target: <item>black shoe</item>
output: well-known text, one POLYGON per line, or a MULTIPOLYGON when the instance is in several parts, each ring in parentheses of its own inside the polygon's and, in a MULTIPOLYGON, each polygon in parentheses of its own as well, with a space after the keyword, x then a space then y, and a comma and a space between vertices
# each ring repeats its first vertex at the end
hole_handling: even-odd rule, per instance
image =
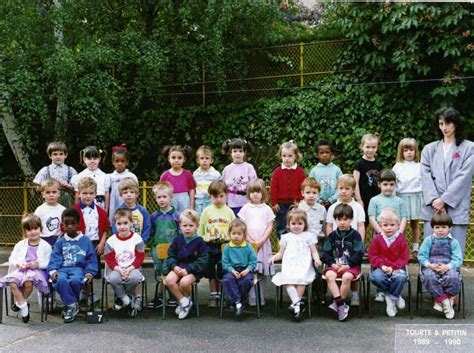
POLYGON ((22 315, 22 319, 23 323, 28 323, 30 319, 30 315, 28 312, 27 316, 23 317, 22 315))
POLYGON ((176 307, 177 305, 177 303, 176 298, 170 298, 167 303, 167 306, 170 307, 176 307))
POLYGON ((301 321, 301 320, 303 316, 304 311, 305 313, 305 306, 304 302, 300 302, 299 304, 300 308, 299 312, 295 312, 293 319, 297 322, 301 321))
POLYGON ((148 303, 147 307, 152 309, 154 308, 158 308, 162 307, 163 303, 161 299, 160 298, 156 298, 154 299, 148 303))
POLYGON ((20 310, 20 308, 13 302, 11 305, 11 310, 14 312, 19 312, 20 310))

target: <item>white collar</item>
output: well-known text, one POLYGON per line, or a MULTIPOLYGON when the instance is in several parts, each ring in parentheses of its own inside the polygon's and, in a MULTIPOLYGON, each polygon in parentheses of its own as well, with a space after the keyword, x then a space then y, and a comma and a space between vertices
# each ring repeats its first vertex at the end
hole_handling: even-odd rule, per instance
POLYGON ((282 162, 281 167, 284 171, 284 169, 293 170, 297 169, 297 164, 296 162, 293 166, 289 167, 286 167, 282 162))
POLYGON ((74 238, 69 237, 66 232, 64 235, 64 238, 68 241, 77 241, 85 235, 81 232, 78 232, 78 235, 74 238))

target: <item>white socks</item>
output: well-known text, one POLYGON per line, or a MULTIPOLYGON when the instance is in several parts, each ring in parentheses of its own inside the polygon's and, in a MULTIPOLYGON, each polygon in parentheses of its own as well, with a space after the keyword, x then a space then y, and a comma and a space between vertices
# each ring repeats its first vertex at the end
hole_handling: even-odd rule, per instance
POLYGON ((184 296, 184 297, 179 300, 179 302, 181 306, 181 307, 185 307, 189 305, 190 301, 190 299, 189 298, 184 296))
POLYGON ((301 299, 298 294, 296 289, 294 286, 290 286, 286 288, 288 294, 291 300, 293 305, 299 302, 301 299))
POLYGON ((127 295, 126 295, 120 299, 122 300, 124 306, 128 306, 129 305, 131 301, 130 302, 130 297, 127 295))
POLYGON ((16 302, 15 303, 20 309, 21 315, 22 317, 26 317, 27 316, 29 312, 28 307, 28 303, 25 301, 24 303, 20 305, 16 302))
POLYGON ((240 309, 242 306, 243 305, 239 302, 240 303, 236 303, 235 307, 237 308, 235 309, 240 309))

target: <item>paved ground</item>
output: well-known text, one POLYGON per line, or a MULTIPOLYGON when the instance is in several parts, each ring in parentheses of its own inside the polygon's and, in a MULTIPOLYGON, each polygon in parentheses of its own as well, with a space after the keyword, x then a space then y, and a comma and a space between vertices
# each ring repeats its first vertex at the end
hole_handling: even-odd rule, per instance
MULTIPOLYGON (((467 315, 464 321, 457 316, 455 320, 449 321, 431 309, 430 303, 426 301, 425 317, 421 318, 417 313, 411 321, 407 312, 402 312, 394 319, 389 319, 385 314, 385 304, 373 304, 373 318, 369 319, 366 314, 361 319, 357 318, 356 309, 352 312, 347 322, 339 323, 334 313, 325 307, 321 315, 315 306, 313 318, 304 320, 300 323, 293 323, 284 309, 277 318, 273 314, 273 301, 274 289, 270 286, 267 292, 267 304, 260 319, 248 312, 241 321, 235 320, 230 312, 226 312, 223 319, 218 319, 218 309, 208 309, 204 303, 207 299, 207 290, 205 281, 200 285, 201 317, 197 318, 193 312, 187 320, 179 321, 169 309, 167 319, 162 321, 159 315, 161 311, 148 310, 148 317, 140 316, 134 320, 113 312, 109 321, 101 325, 90 325, 80 318, 74 323, 64 324, 59 316, 49 317, 47 322, 41 324, 36 305, 32 308, 34 312, 30 324, 23 324, 18 317, 4 317, 4 322, 0 327, 0 352, 171 352, 196 351, 249 352, 285 352, 395 352, 395 325, 405 324, 415 329, 426 323, 432 329, 459 328, 458 324, 466 325, 467 337, 462 337, 461 346, 440 347, 424 346, 429 352, 468 352, 468 340, 474 344, 474 300, 472 294, 474 290, 474 269, 469 268, 464 272, 466 289, 467 315)), ((409 349, 400 349, 399 352, 422 351, 413 343, 409 349)), ((413 289, 412 305, 415 301, 416 278, 411 276, 413 289)), ((150 280, 149 287, 150 297, 153 290, 154 283, 150 280)), ((150 269, 144 273, 152 278, 150 269)), ((409 271, 416 271, 417 267, 413 266, 409 271)))

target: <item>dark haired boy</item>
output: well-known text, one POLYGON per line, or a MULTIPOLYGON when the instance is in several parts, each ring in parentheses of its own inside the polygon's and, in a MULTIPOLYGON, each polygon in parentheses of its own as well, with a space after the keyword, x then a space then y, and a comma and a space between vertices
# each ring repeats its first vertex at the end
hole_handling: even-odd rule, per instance
POLYGON ((337 229, 330 233, 323 246, 323 260, 327 267, 323 273, 325 275, 328 287, 334 299, 333 303, 329 307, 338 313, 338 318, 341 322, 346 319, 349 311, 349 307, 346 303, 347 298, 351 292, 351 281, 359 276, 361 272, 361 267, 364 251, 364 247, 362 237, 355 229, 351 228, 351 224, 353 217, 353 212, 352 207, 346 204, 338 204, 334 210, 334 216, 337 225, 337 229), (342 279, 341 288, 337 285, 336 281, 337 277, 342 279))
POLYGON ((86 282, 91 282, 93 277, 96 275, 98 267, 96 253, 91 241, 78 230, 80 218, 79 212, 74 209, 70 208, 65 210, 62 215, 62 223, 65 234, 55 244, 48 267, 48 272, 53 282, 53 288, 57 291, 66 307, 64 313, 64 322, 67 323, 74 321, 75 317, 79 311, 77 304, 81 290, 86 282))
POLYGON ((197 233, 202 237, 209 247, 209 257, 207 277, 209 278, 210 292, 209 307, 217 307, 220 295, 219 290, 219 285, 217 280, 216 267, 220 267, 222 253, 221 252, 221 244, 229 240, 228 230, 230 224, 235 218, 234 212, 226 204, 226 200, 228 188, 226 184, 223 180, 218 180, 211 183, 208 190, 212 203, 211 205, 205 208, 200 218, 200 225, 197 233))
POLYGON ((71 178, 78 173, 73 167, 68 166, 64 163, 67 156, 67 148, 64 142, 56 141, 48 144, 47 153, 52 162, 50 165, 44 167, 38 172, 33 181, 33 183, 40 185, 45 180, 51 178, 57 180, 60 184, 60 191, 61 193, 59 201, 60 204, 66 207, 71 207, 73 203, 73 194, 74 190, 71 184, 71 178))

